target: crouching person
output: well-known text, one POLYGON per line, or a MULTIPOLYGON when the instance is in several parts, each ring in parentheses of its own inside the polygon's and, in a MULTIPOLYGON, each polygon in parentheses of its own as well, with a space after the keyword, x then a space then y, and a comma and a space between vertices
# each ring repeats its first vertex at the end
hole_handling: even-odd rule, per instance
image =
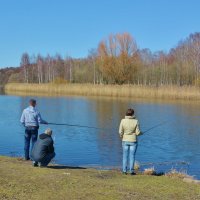
POLYGON ((38 139, 33 148, 31 155, 31 157, 33 161, 33 166, 35 166, 35 167, 39 165, 41 167, 46 167, 55 156, 54 148, 53 144, 53 140, 51 136, 52 135, 52 131, 51 129, 47 129, 44 134, 39 135, 38 139))

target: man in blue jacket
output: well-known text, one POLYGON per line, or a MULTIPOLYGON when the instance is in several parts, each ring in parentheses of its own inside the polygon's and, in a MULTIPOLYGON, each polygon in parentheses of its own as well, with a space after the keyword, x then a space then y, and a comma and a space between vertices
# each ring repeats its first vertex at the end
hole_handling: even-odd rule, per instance
POLYGON ((54 148, 53 144, 53 140, 51 136, 52 135, 52 131, 51 129, 47 129, 45 132, 45 133, 39 135, 38 139, 34 146, 32 151, 31 156, 33 160, 33 166, 38 166, 38 162, 40 167, 46 167, 55 156, 54 148))
POLYGON ((32 140, 32 149, 34 145, 37 140, 38 134, 39 124, 49 124, 44 120, 43 120, 41 116, 39 111, 36 110, 36 100, 32 99, 30 99, 29 104, 29 108, 28 106, 25 110, 24 108, 20 121, 25 127, 25 135, 24 139, 25 145, 24 143, 25 160, 30 160, 29 152, 30 146, 30 141, 32 140))

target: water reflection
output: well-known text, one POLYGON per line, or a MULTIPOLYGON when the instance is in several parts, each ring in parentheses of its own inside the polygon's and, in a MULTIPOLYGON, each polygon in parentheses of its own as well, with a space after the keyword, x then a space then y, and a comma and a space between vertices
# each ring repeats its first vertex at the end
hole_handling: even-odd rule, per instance
MULTIPOLYGON (((120 120, 124 117, 127 107, 133 107, 136 111, 136 117, 139 119, 142 131, 146 130, 162 122, 166 121, 168 122, 147 133, 139 138, 139 145, 137 153, 137 159, 145 168, 147 165, 154 166, 159 170, 168 170, 172 167, 187 169, 190 174, 195 175, 200 178, 200 173, 198 170, 200 166, 200 151, 199 147, 200 141, 200 123, 198 123, 200 114, 199 104, 195 103, 141 101, 141 100, 98 98, 72 97, 35 97, 37 100, 38 107, 44 119, 49 122, 60 123, 77 124, 89 126, 101 127, 106 129, 99 130, 74 127, 49 125, 54 131, 55 146, 57 155, 56 160, 60 164, 85 166, 89 165, 98 166, 113 166, 117 167, 121 165, 121 142, 118 136, 118 128, 120 120), (190 165, 183 164, 183 160, 190 165), (163 161, 169 164, 162 165, 163 161)), ((0 96, 0 110, 1 116, 0 125, 1 131, 0 150, 0 154, 7 155, 23 155, 23 134, 24 130, 19 121, 22 110, 27 106, 27 102, 32 97, 6 96, 0 96)), ((44 131, 47 126, 43 125, 40 128, 40 133, 44 131)))

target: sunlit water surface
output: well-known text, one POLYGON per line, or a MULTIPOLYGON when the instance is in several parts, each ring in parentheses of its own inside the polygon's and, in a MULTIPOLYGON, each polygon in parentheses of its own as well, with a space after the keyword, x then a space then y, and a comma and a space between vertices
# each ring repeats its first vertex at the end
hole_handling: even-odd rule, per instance
MULTIPOLYGON (((118 133, 118 128, 120 121, 124 116, 126 109, 130 107, 134 108, 136 112, 136 117, 139 119, 142 132, 163 122, 161 126, 156 127, 139 138, 136 160, 140 163, 142 169, 153 166, 158 171, 168 171, 172 168, 185 171, 191 175, 195 175, 200 180, 200 114, 199 103, 177 102, 165 102, 122 99, 96 98, 78 97, 33 97, 37 99, 38 106, 43 118, 49 122, 75 124, 104 128, 105 129, 92 129, 76 127, 48 125, 54 132, 53 136, 55 143, 56 156, 55 162, 59 164, 63 164, 71 166, 81 166, 103 168, 121 168, 122 153, 121 142, 118 133)), ((22 110, 26 107, 30 97, 0 95, 0 131, 0 154, 11 156, 23 156, 24 128, 19 121, 22 110)), ((41 133, 48 127, 41 124, 39 133, 41 133)))

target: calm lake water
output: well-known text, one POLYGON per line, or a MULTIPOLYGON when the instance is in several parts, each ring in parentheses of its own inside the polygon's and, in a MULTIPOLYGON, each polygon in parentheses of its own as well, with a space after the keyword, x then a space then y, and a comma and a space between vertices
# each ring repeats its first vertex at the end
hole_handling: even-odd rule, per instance
MULTIPOLYGON (((139 145, 137 151, 136 160, 141 164, 142 168, 145 168, 154 166, 157 171, 167 171, 173 168, 180 170, 185 170, 191 175, 193 175, 200 180, 200 111, 198 103, 165 102, 119 99, 76 97, 33 97, 37 99, 38 106, 43 118, 49 122, 76 124, 107 128, 109 130, 101 130, 63 126, 47 125, 54 130, 54 135, 56 154, 55 162, 61 164, 72 166, 84 166, 110 168, 121 168, 122 153, 121 142, 118 136, 118 128, 120 121, 128 107, 133 107, 136 112, 136 117, 139 119, 142 132, 167 120, 168 122, 150 131, 139 138, 139 145)), ((11 156, 23 156, 23 150, 24 128, 19 122, 22 110, 27 107, 27 103, 30 97, 1 95, 0 98, 0 137, 0 154, 11 156)), ((39 132, 41 133, 48 127, 42 124, 39 132)))

